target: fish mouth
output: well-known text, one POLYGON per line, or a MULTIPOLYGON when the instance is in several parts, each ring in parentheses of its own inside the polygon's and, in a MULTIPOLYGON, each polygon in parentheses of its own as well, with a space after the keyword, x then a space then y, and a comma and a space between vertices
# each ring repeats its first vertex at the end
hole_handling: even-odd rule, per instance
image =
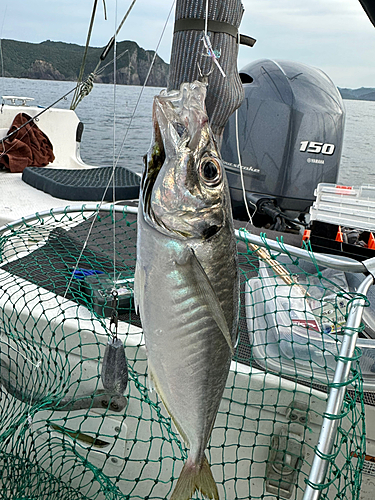
POLYGON ((204 106, 205 86, 193 84, 182 84, 179 91, 164 92, 154 98, 153 113, 153 143, 144 159, 144 167, 141 185, 141 197, 144 219, 153 227, 168 235, 174 234, 182 238, 200 238, 205 241, 216 235, 223 226, 223 220, 216 212, 213 205, 217 202, 216 190, 220 187, 221 177, 212 173, 215 166, 215 172, 221 172, 216 163, 215 147, 212 141, 207 115, 204 106))
POLYGON ((153 116, 154 120, 154 133, 152 149, 144 157, 144 171, 141 182, 141 189, 144 215, 152 222, 168 232, 173 232, 183 237, 189 237, 192 235, 188 232, 180 231, 169 228, 158 216, 155 212, 152 206, 152 197, 155 183, 166 160, 167 154, 160 125, 158 119, 162 118, 165 122, 161 127, 168 128, 165 123, 169 123, 170 129, 174 130, 175 147, 180 147, 182 143, 187 143, 189 139, 187 128, 177 120, 168 121, 168 112, 171 107, 171 103, 166 99, 165 103, 161 97, 154 102, 153 116), (160 112, 158 115, 157 108, 160 112))
POLYGON ((202 238, 205 240, 207 240, 214 236, 221 230, 223 226, 222 224, 220 225, 213 224, 205 229, 202 233, 202 238))
POLYGON ((159 224, 160 224, 152 209, 151 203, 152 193, 157 178, 166 158, 165 150, 159 125, 156 121, 154 132, 155 138, 153 147, 151 153, 144 155, 144 171, 141 183, 143 207, 144 207, 144 213, 150 218, 159 224))

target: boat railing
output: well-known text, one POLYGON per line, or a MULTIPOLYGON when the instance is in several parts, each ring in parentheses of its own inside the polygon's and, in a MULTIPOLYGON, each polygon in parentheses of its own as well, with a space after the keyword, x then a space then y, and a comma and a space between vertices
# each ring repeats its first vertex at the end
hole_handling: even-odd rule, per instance
MULTIPOLYGON (((338 270, 354 273, 368 273, 357 290, 358 297, 352 301, 343 333, 342 342, 333 379, 330 389, 326 410, 308 481, 302 500, 319 500, 322 493, 321 487, 324 483, 328 466, 331 456, 346 389, 348 385, 349 376, 363 313, 366 302, 365 298, 370 287, 374 284, 375 268, 375 258, 368 259, 362 262, 358 262, 351 259, 337 257, 324 254, 314 254, 314 260, 319 265, 338 270)), ((295 247, 275 241, 269 240, 240 229, 236 231, 237 237, 243 241, 271 250, 291 255, 295 257, 309 261, 312 253, 306 249, 295 247)))

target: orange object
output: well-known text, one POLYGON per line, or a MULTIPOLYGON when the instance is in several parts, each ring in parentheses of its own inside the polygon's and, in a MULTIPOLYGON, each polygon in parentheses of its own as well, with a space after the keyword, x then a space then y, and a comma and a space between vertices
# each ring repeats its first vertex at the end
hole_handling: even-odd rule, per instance
POLYGON ((339 242, 343 242, 343 234, 341 228, 341 226, 338 226, 338 229, 337 234, 335 240, 335 241, 339 242))
POLYGON ((305 229, 303 234, 302 241, 303 242, 305 242, 309 241, 311 233, 311 230, 305 229))
POLYGON ((375 250, 375 239, 373 234, 371 231, 370 236, 368 242, 368 249, 370 249, 375 250))

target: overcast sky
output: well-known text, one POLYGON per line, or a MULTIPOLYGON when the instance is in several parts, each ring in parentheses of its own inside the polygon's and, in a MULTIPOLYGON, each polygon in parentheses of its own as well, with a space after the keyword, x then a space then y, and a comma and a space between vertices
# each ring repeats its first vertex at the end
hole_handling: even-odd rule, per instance
MULTIPOLYGON (((338 86, 355 88, 363 86, 375 87, 375 29, 364 12, 358 0, 243 0, 245 10, 240 32, 258 39, 254 48, 241 47, 238 64, 239 68, 256 59, 267 58, 302 62, 323 69, 338 86)), ((48 39, 84 45, 94 0, 2 0, 0 16, 0 38, 4 38, 38 43, 48 39)), ((172 0, 138 0, 119 36, 119 40, 127 39, 136 41, 144 49, 155 49, 172 4, 172 0)), ((116 18, 115 7, 117 3, 117 22, 119 23, 132 0, 106 0, 108 20, 104 21, 103 2, 99 0, 97 15, 91 41, 92 46, 104 46, 113 34, 116 18)), ((169 63, 173 24, 172 14, 159 50, 160 56, 169 63)))

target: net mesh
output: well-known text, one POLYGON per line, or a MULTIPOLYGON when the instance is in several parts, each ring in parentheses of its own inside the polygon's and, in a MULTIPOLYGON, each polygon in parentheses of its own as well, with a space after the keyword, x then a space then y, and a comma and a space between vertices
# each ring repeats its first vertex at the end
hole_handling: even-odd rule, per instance
MULTIPOLYGON (((1 354, 0 497, 21 500, 42 499, 164 499, 169 497, 188 454, 181 441, 155 391, 148 390, 147 363, 140 320, 133 309, 131 287, 136 255, 136 215, 123 210, 95 211, 79 209, 36 217, 8 227, 0 234, 0 338, 1 354), (121 395, 105 391, 101 380, 104 352, 113 332, 113 297, 107 292, 120 275, 125 296, 118 303, 119 320, 117 334, 125 344, 129 378, 125 393, 121 395)), ((341 329, 354 293, 349 292, 339 273, 317 268, 312 257, 310 262, 297 261, 288 255, 271 255, 239 240, 238 245, 241 276, 240 338, 208 449, 208 456, 221 499, 302 498, 307 483, 340 345, 341 329)), ((370 370, 374 362, 369 353, 364 364, 356 351, 331 456, 321 498, 338 499, 359 497, 365 443, 363 394, 361 371, 370 370)))

